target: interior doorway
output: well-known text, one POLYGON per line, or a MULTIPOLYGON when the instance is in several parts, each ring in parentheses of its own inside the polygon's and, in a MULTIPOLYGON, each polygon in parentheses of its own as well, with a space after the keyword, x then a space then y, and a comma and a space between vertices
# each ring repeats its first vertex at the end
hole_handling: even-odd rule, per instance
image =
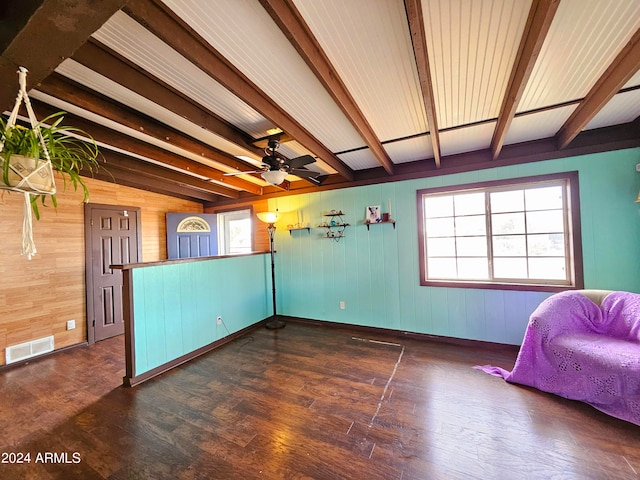
POLYGON ((124 333, 124 324, 122 302, 122 270, 112 269, 111 265, 139 262, 141 258, 140 207, 134 207, 96 204, 85 204, 85 247, 86 269, 87 324, 88 342, 92 343, 124 333))

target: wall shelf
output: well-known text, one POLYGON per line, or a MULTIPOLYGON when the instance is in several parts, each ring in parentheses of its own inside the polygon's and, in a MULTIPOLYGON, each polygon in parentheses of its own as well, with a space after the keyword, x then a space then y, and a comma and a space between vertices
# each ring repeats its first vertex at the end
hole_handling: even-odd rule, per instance
POLYGON ((337 242, 344 237, 344 231, 350 224, 345 222, 343 218, 345 212, 333 210, 327 214, 323 214, 323 217, 327 217, 329 220, 324 222, 318 227, 327 229, 326 234, 324 238, 329 238, 337 242))
POLYGON ((288 230, 291 236, 293 231, 308 230, 306 231, 310 234, 311 227, 294 227, 292 228, 288 228, 288 230))
POLYGON ((370 225, 371 225, 392 224, 394 229, 395 229, 396 220, 390 220, 373 223, 365 221, 366 222, 364 222, 367 227, 367 230, 369 230, 370 225))

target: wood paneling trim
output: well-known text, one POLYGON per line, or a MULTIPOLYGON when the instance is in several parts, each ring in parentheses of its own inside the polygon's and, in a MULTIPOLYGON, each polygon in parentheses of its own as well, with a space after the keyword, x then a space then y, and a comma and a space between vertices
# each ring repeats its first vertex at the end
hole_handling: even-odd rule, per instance
POLYGON ((243 257, 268 254, 269 252, 258 251, 245 254, 236 254, 201 257, 193 257, 189 258, 165 260, 152 262, 127 264, 123 265, 111 265, 111 268, 116 269, 120 269, 124 271, 128 271, 139 268, 150 267, 164 265, 168 265, 199 262, 206 261, 232 258, 237 257, 243 257))
MULTIPOLYGON (((159 366, 140 375, 130 375, 129 355, 134 356, 132 352, 130 353, 128 349, 126 355, 127 359, 126 376, 122 378, 124 387, 133 387, 170 370, 178 366, 194 359, 226 344, 233 341, 242 336, 264 325, 265 321, 262 320, 254 324, 244 328, 223 338, 209 344, 169 362, 159 366)), ((135 371, 134 365, 130 368, 135 371)), ((132 330, 132 326, 128 327, 132 330)), ((133 339, 128 342, 131 343, 133 339)))
POLYGON ((133 271, 123 271, 123 310, 125 346, 125 376, 122 381, 127 385, 127 379, 134 378, 136 369, 135 342, 134 315, 133 292, 133 271))
POLYGON ((301 324, 314 325, 337 330, 346 329, 375 335, 382 334, 389 337, 402 339, 403 338, 409 338, 425 342, 431 342, 468 347, 480 347, 484 350, 511 351, 516 355, 521 346, 516 345, 452 337, 395 330, 386 328, 361 325, 354 324, 312 319, 282 315, 277 315, 288 322, 301 324))

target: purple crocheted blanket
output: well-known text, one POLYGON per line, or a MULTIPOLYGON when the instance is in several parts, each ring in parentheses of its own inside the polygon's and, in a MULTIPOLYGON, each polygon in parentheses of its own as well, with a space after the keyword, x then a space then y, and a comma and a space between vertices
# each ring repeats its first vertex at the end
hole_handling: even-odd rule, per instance
POLYGON ((571 399, 583 401, 612 416, 640 425, 640 294, 625 292, 613 292, 606 296, 600 307, 578 291, 566 291, 552 296, 543 301, 531 315, 519 353, 512 372, 488 365, 474 367, 490 374, 503 377, 506 381, 530 386, 571 399))

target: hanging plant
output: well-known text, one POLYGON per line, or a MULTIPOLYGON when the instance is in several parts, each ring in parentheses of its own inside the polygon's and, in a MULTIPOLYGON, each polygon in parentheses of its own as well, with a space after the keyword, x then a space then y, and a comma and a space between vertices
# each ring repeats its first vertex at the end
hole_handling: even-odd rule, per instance
POLYGON ((38 200, 44 205, 47 196, 51 197, 53 206, 57 206, 53 178, 46 167, 49 160, 52 169, 61 173, 65 190, 69 182, 76 191, 80 187, 83 192, 83 202, 89 201, 89 191, 80 173, 82 171, 92 173, 98 168, 98 148, 94 139, 87 133, 77 128, 61 125, 66 112, 61 111, 48 116, 32 128, 26 128, 20 125, 7 125, 5 118, 0 118, 0 144, 4 144, 0 153, 0 164, 2 168, 2 182, 7 190, 28 191, 31 195, 30 201, 35 216, 39 220, 38 200))
POLYGON ((0 189, 20 192, 24 194, 23 211, 22 253, 30 260, 37 252, 33 238, 32 221, 32 212, 39 220, 38 199, 45 205, 46 196, 51 196, 53 205, 57 206, 55 195, 56 191, 53 170, 60 171, 66 189, 67 182, 71 182, 75 190, 81 185, 84 195, 84 201, 88 202, 88 190, 79 173, 86 168, 91 174, 98 166, 97 159, 98 151, 96 141, 84 131, 70 127, 60 126, 65 112, 57 112, 38 122, 28 97, 26 79, 28 70, 22 66, 18 68, 19 88, 14 107, 6 121, 0 117, 0 167, 1 175, 0 189), (16 124, 20 106, 24 102, 32 128, 25 128, 16 124))

